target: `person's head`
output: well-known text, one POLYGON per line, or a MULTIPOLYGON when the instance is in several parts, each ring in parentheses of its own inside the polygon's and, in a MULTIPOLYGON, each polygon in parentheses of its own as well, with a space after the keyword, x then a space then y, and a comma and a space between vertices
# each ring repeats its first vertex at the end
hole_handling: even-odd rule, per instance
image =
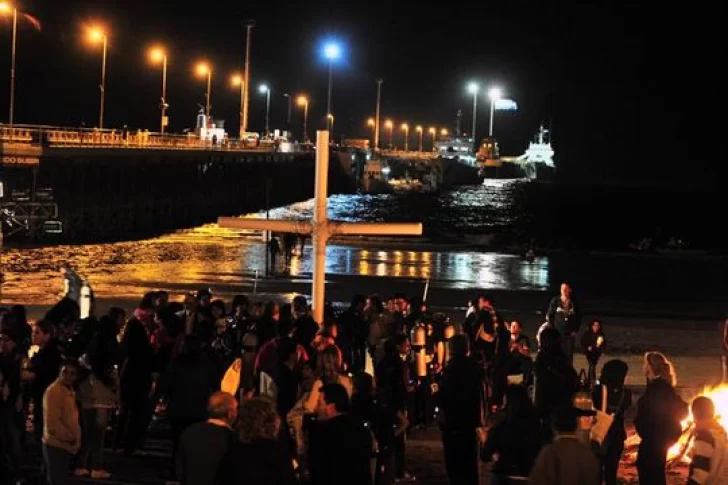
POLYGON ((244 316, 249 312, 249 308, 250 302, 247 296, 243 295, 235 295, 232 302, 232 311, 238 316, 244 316))
POLYGON ((316 372, 318 377, 325 383, 336 382, 341 372, 341 365, 337 348, 333 346, 329 346, 316 353, 316 372))
POLYGON ((274 403, 270 400, 262 397, 256 397, 243 402, 238 415, 237 430, 239 440, 243 443, 251 443, 255 441, 263 439, 268 440, 276 440, 278 435, 281 422, 274 403))
POLYGON ((493 306, 493 300, 491 296, 484 294, 480 294, 477 299, 477 309, 482 310, 490 308, 493 306))
POLYGON ((64 277, 67 273, 72 272, 72 270, 71 265, 68 263, 64 263, 60 266, 59 270, 60 272, 64 277))
POLYGON ((62 363, 60 370, 60 375, 59 377, 63 385, 71 389, 75 384, 78 376, 78 363, 75 361, 69 360, 62 363))
POLYGON ((613 359, 606 362, 602 368, 601 374, 599 380, 600 384, 607 386, 610 391, 623 388, 629 368, 628 364, 622 360, 617 359, 613 359))
POLYGON ((653 351, 645 353, 643 369, 648 380, 662 379, 674 386, 676 385, 676 376, 671 362, 661 353, 653 351))
POLYGON ((715 417, 715 406, 712 400, 705 396, 698 396, 692 401, 691 406, 692 414, 697 426, 701 426, 705 423, 712 421, 715 417))
POLYGON ((212 298, 212 291, 208 288, 203 288, 198 291, 196 297, 197 301, 198 301, 200 306, 205 307, 209 306, 212 298))
POLYGON ((252 310, 251 315, 255 318, 259 318, 263 316, 265 305, 263 302, 255 302, 252 306, 252 310))
POLYGON ((361 313, 364 309, 366 305, 366 297, 361 294, 357 294, 353 296, 350 305, 350 310, 356 312, 361 313))
POLYGON ((138 306, 139 309, 146 310, 153 310, 155 301, 158 292, 149 292, 144 295, 138 306))
POLYGON ((223 318, 226 314, 225 304, 223 300, 218 299, 210 302, 210 307, 212 315, 215 320, 223 318))
POLYGON ((5 327, 0 332, 0 355, 10 355, 14 354, 18 344, 18 338, 15 332, 10 328, 5 327))
POLYGON ((571 406, 560 406, 553 411, 551 418, 551 425, 553 430, 557 435, 572 434, 577 431, 579 415, 578 411, 571 406))
POLYGON ((225 422, 230 426, 234 424, 237 418, 238 406, 238 402, 231 394, 224 392, 215 392, 209 397, 207 406, 208 418, 213 419, 221 420, 225 422))
POLYGON ((512 335, 519 336, 522 332, 522 324, 518 321, 512 321, 510 325, 510 332, 512 335))
POLYGON ((392 338, 393 344, 397 350, 398 355, 406 355, 410 353, 411 347, 409 339, 406 335, 401 334, 397 334, 392 338))
POLYGON ((561 334, 555 329, 550 327, 545 329, 541 332, 540 339, 540 343, 541 351, 548 355, 563 353, 563 350, 561 346, 561 334))
POLYGON ((157 291, 154 300, 154 305, 156 309, 164 308, 168 305, 169 301, 169 296, 168 292, 159 290, 161 291, 157 291))
POLYGON ((299 318, 308 314, 308 303, 305 296, 299 295, 294 298, 292 302, 293 310, 293 314, 295 318, 299 318))
POLYGON ((331 383, 326 385, 322 386, 321 391, 322 399, 318 411, 319 417, 323 419, 329 419, 341 414, 349 412, 351 405, 349 397, 346 390, 341 384, 335 383, 331 383))
POLYGON ((125 310, 119 307, 111 307, 107 314, 117 328, 117 332, 122 329, 126 320, 126 314, 125 310))
POLYGON ((470 345, 469 338, 467 334, 456 334, 451 337, 448 343, 449 347, 450 357, 454 358, 464 357, 470 354, 470 345))
POLYGON ((46 320, 41 320, 35 324, 32 334, 32 343, 42 348, 46 346, 53 338, 55 334, 56 329, 54 325, 50 322, 46 320))
POLYGON ((274 321, 278 321, 280 317, 280 309, 278 303, 274 301, 268 301, 265 305, 264 313, 264 317, 270 318, 274 320, 274 321))
POLYGON ((572 289, 571 285, 567 282, 563 282, 560 287, 560 293, 562 298, 567 300, 571 298, 572 293, 572 289))
POLYGON ((596 319, 594 319, 591 324, 590 328, 592 332, 596 334, 601 332, 602 330, 602 324, 600 320, 596 319))
POLYGON ((198 301, 195 295, 191 293, 190 293, 185 296, 184 303, 184 309, 189 312, 192 312, 198 309, 198 301))
POLYGON ((368 297, 365 306, 365 310, 376 315, 380 314, 384 312, 384 306, 381 298, 379 295, 373 294, 368 297))

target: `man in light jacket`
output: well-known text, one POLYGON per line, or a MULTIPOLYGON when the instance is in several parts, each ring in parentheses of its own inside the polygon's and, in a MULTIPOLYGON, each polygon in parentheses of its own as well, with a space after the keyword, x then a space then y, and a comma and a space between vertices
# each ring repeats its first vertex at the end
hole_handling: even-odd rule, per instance
POLYGON ((43 414, 44 418, 43 439, 43 456, 46 469, 48 485, 63 485, 67 483, 71 456, 78 452, 81 442, 81 431, 79 423, 79 415, 74 388, 78 373, 78 364, 73 362, 67 362, 62 365, 59 378, 49 386, 45 392, 43 399, 43 414))

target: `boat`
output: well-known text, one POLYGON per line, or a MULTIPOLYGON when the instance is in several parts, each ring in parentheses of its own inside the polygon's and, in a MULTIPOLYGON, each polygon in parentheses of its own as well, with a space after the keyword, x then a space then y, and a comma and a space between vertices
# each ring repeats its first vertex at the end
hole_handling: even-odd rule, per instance
POLYGON ((550 143, 549 131, 541 125, 539 131, 530 143, 526 151, 521 156, 501 156, 497 140, 491 137, 484 138, 476 155, 476 164, 478 168, 480 177, 484 179, 492 178, 513 179, 550 179, 555 170, 554 157, 555 153, 550 143))

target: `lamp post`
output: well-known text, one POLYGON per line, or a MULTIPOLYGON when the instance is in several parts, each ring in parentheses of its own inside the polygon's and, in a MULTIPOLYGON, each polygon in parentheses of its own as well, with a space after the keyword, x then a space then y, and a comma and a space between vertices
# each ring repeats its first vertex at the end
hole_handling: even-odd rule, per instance
POLYGON ((161 112, 160 133, 164 134, 165 129, 168 124, 167 114, 166 116, 168 106, 166 98, 167 84, 167 55, 165 50, 160 47, 155 47, 150 50, 150 59, 156 63, 162 62, 162 79, 161 112))
POLYGON ((472 133, 473 143, 477 143, 476 140, 476 131, 477 109, 477 102, 479 87, 476 83, 472 82, 468 85, 468 91, 473 97, 473 110, 472 129, 472 133))
POLYGON ((245 45, 244 73, 242 86, 244 95, 243 98, 243 106, 240 123, 240 131, 239 138, 243 139, 248 127, 248 115, 250 76, 251 48, 252 36, 252 30, 255 25, 255 20, 246 20, 244 23, 246 40, 245 45))
POLYGON ((14 107, 15 101, 14 97, 15 87, 15 73, 16 61, 17 39, 17 18, 18 12, 16 7, 7 2, 0 2, 0 14, 12 14, 12 33, 11 56, 10 85, 9 117, 8 122, 11 128, 14 122, 14 107))
POLYGON ((404 151, 407 152, 409 147, 408 143, 409 131, 409 126, 406 122, 401 125, 401 129, 405 132, 404 145, 404 151))
POLYGON ((423 150, 423 130, 422 126, 418 125, 415 129, 419 136, 419 140, 418 151, 421 153, 423 150))
POLYGON ((333 134, 334 127, 334 123, 335 119, 333 114, 329 113, 327 116, 327 124, 329 127, 329 131, 331 135, 331 139, 334 139, 333 134))
POLYGON ((374 150, 379 150, 379 141, 380 119, 381 90, 383 79, 377 79, 377 101, 375 115, 374 140, 373 139, 374 146, 374 150))
POLYGON ((370 118, 367 120, 367 124, 372 130, 372 141, 373 145, 375 143, 374 141, 376 137, 376 123, 375 118, 370 118))
POLYGON ((324 55, 328 62, 329 71, 328 74, 328 86, 327 109, 327 130, 331 133, 333 128, 332 123, 333 123, 332 102, 332 89, 333 67, 333 62, 341 57, 341 49, 339 45, 335 43, 327 43, 324 48, 324 55))
POLYGON ((388 118, 385 122, 385 126, 389 131, 389 147, 391 151, 394 147, 393 142, 393 127, 394 125, 392 120, 388 118))
POLYGON ((287 124, 286 126, 288 131, 290 131, 291 120, 292 114, 292 96, 288 93, 284 93, 283 97, 287 98, 288 102, 287 120, 287 124))
POLYGON ((211 82, 212 70, 210 66, 205 62, 201 62, 197 64, 196 72, 197 70, 197 75, 201 77, 206 76, 207 80, 206 99, 206 103, 205 112, 207 120, 207 123, 209 123, 210 114, 211 96, 211 82))
POLYGON ((296 103, 304 108, 303 135, 304 143, 308 142, 307 129, 307 123, 308 113, 309 101, 307 97, 303 96, 299 96, 296 103))
POLYGON ((430 127, 427 132, 431 135, 432 147, 432 151, 435 152, 436 150, 435 144, 437 131, 435 127, 430 127))
POLYGON ((99 27, 96 27, 89 30, 89 39, 94 43, 102 42, 102 68, 100 90, 100 101, 99 124, 99 129, 103 129, 104 114, 105 94, 106 68, 107 48, 108 40, 107 35, 104 30, 99 27))
MULTIPOLYGON (((240 88, 240 120, 242 124, 243 118, 244 107, 245 101, 245 89, 244 76, 239 74, 232 75, 230 80, 231 86, 240 88)), ((241 124, 240 131, 242 136, 240 139, 242 142, 244 138, 244 133, 241 124)))
POLYGON ((259 86, 259 92, 266 95, 266 109, 265 128, 265 132, 267 136, 269 133, 269 125, 270 103, 270 89, 267 85, 263 84, 259 86))
POLYGON ((500 99, 502 95, 502 92, 500 88, 494 87, 489 90, 488 95, 490 102, 490 116, 489 133, 489 137, 493 137, 494 113, 494 108, 496 101, 500 99))

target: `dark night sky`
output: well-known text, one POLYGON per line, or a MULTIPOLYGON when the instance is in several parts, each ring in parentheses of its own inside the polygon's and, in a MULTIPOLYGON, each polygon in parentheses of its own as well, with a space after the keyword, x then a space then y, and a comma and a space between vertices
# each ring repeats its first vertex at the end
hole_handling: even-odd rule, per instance
MULTIPOLYGON (((497 82, 520 105, 518 113, 497 113, 496 133, 506 154, 521 154, 542 120, 553 119, 554 141, 560 166, 572 174, 585 177, 702 180, 725 174, 725 91, 720 70, 726 56, 719 7, 670 6, 666 3, 553 2, 478 2, 473 4, 440 2, 434 8, 423 2, 306 2, 298 3, 250 1, 228 2, 174 2, 25 0, 21 7, 41 20, 43 32, 20 28, 16 122, 61 125, 95 124, 98 116, 98 88, 101 54, 84 43, 81 25, 91 19, 102 19, 110 28, 106 125, 157 129, 161 72, 146 61, 146 49, 154 42, 164 43, 170 51, 169 94, 171 129, 176 132, 193 125, 198 103, 204 103, 204 82, 194 77, 192 67, 196 59, 208 58, 214 66, 212 97, 213 113, 226 120, 229 132, 237 133, 238 93, 228 85, 229 73, 243 66, 243 18, 254 18, 252 83, 268 82, 272 89, 271 125, 283 126, 287 105, 282 93, 308 93, 312 99, 309 130, 322 126, 326 100, 327 68, 319 53, 322 40, 333 36, 345 44, 345 60, 335 68, 334 105, 336 136, 362 137, 369 133, 364 120, 374 112, 377 76, 384 78, 382 115, 400 121, 451 127, 457 109, 463 109, 464 129, 469 130, 473 101, 464 88, 469 80, 497 82)), ((251 129, 262 130, 265 111, 264 97, 255 92, 251 100, 251 129)), ((479 102, 479 133, 487 127, 487 106, 482 97, 479 102)), ((8 72, 10 43, 0 58, 0 72, 8 72)), ((300 133, 301 110, 294 107, 294 127, 300 133)), ((6 96, 1 96, 0 111, 6 112, 6 96)))

